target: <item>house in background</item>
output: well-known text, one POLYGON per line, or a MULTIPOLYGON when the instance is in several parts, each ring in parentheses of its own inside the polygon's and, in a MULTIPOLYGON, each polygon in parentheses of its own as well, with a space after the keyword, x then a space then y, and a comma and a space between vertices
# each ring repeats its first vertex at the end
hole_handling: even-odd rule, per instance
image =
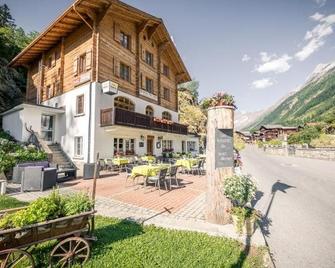
POLYGON ((251 143, 252 141, 252 134, 248 131, 235 131, 236 136, 237 135, 247 143, 251 143))
POLYGON ((299 131, 301 127, 299 126, 292 126, 272 125, 262 125, 259 129, 259 134, 258 139, 264 141, 268 141, 274 139, 278 139, 285 140, 285 137, 287 137, 291 134, 295 133, 299 131))
POLYGON ((177 84, 192 80, 162 20, 119 1, 99 0, 77 0, 28 46, 10 62, 10 67, 25 66, 28 71, 26 95, 26 102, 3 113, 3 128, 11 133, 17 140, 26 141, 28 134, 24 126, 31 127, 48 145, 57 146, 80 168, 86 163, 93 162, 98 151, 102 158, 111 157, 116 154, 127 155, 161 155, 163 151, 188 152, 197 152, 199 148, 199 138, 188 133, 187 126, 179 123, 177 84))

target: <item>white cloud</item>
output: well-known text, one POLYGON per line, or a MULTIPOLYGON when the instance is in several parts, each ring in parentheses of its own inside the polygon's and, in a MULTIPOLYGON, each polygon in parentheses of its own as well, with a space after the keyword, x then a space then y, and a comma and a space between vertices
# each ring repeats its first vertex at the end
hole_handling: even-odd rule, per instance
POLYGON ((310 42, 299 51, 295 54, 295 56, 298 60, 303 61, 306 59, 315 52, 326 43, 322 40, 315 39, 311 39, 310 42))
POLYGON ((324 6, 326 4, 327 0, 314 0, 315 3, 320 7, 324 6))
POLYGON ((257 89, 263 89, 271 86, 274 85, 274 81, 270 78, 264 78, 262 79, 253 81, 252 83, 252 87, 256 88, 257 89))
POLYGON ((298 60, 303 61, 306 59, 318 50, 325 44, 326 38, 328 36, 332 34, 333 33, 333 29, 332 25, 335 24, 335 14, 330 14, 332 15, 325 16, 319 13, 315 13, 315 14, 311 16, 312 19, 319 22, 312 30, 306 32, 304 39, 309 42, 299 50, 295 55, 295 56, 298 60))
POLYGON ((311 19, 315 21, 320 21, 323 17, 324 19, 324 15, 321 14, 317 12, 311 16, 310 17, 311 19))
POLYGON ((261 59, 263 63, 262 65, 256 66, 256 71, 260 73, 274 72, 275 73, 283 73, 289 70, 291 66, 288 62, 292 58, 286 54, 282 55, 284 56, 279 57, 275 54, 270 56, 267 53, 263 52, 259 54, 261 54, 261 59))
POLYGON ((305 40, 309 40, 314 38, 315 39, 320 39, 324 37, 333 33, 333 29, 332 28, 329 24, 325 23, 321 24, 319 24, 312 29, 311 31, 307 31, 305 35, 305 40))
POLYGON ((261 61, 263 62, 267 62, 271 60, 273 58, 277 56, 274 54, 270 55, 269 56, 267 52, 260 52, 261 61))
POLYGON ((251 60, 251 57, 249 55, 245 54, 244 54, 242 58, 242 62, 247 62, 251 60))

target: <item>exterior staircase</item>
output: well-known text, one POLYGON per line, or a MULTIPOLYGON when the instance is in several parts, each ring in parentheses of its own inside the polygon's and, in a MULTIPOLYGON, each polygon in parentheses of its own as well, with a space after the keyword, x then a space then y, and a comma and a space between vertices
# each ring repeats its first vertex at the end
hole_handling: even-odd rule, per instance
POLYGON ((64 179, 70 177, 75 177, 77 168, 76 167, 73 163, 68 157, 62 149, 60 145, 61 144, 52 144, 47 146, 50 150, 52 155, 52 160, 51 160, 53 164, 57 165, 59 173, 60 176, 63 170, 64 172, 64 179))

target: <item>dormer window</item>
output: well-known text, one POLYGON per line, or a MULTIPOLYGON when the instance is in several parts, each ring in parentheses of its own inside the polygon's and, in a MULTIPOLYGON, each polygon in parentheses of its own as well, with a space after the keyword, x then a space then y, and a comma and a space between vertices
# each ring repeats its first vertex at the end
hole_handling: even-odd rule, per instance
POLYGON ((154 64, 154 58, 152 53, 148 51, 146 51, 145 54, 145 61, 148 65, 153 66, 154 64))
POLYGON ((130 35, 125 34, 124 32, 120 32, 120 44, 125 48, 129 50, 130 48, 130 35))

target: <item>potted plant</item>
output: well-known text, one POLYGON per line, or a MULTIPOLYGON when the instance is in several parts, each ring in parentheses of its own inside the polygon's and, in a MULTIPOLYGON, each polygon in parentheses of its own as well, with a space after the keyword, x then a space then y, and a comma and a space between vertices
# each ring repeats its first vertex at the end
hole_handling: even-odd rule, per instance
POLYGON ((255 184, 251 179, 249 175, 234 175, 234 176, 226 178, 224 182, 224 193, 226 197, 230 199, 234 207, 229 211, 232 217, 234 226, 239 234, 245 234, 250 235, 254 232, 255 228, 255 224, 259 218, 260 214, 256 210, 246 205, 251 202, 255 196, 257 188, 255 184))
POLYGON ((217 93, 209 99, 208 104, 209 107, 228 106, 232 106, 230 107, 236 108, 235 103, 234 97, 224 92, 219 92, 217 93))

